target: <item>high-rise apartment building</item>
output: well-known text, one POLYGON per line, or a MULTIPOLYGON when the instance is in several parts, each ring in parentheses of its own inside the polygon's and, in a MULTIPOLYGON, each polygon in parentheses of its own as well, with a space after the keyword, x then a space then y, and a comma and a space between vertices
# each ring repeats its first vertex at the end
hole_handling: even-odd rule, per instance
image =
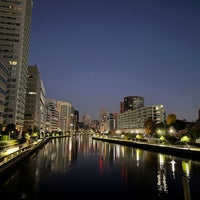
POLYGON ((25 103, 26 93, 26 89, 28 66, 28 59, 30 39, 31 24, 32 8, 32 0, 1 0, 0 3, 0 56, 7 61, 10 65, 9 71, 8 86, 5 108, 4 127, 8 124, 15 124, 18 131, 22 131, 24 122, 25 103))
POLYGON ((124 111, 133 110, 144 107, 144 97, 138 96, 126 96, 128 97, 124 97, 124 106, 123 104, 124 108, 123 106, 124 111))
POLYGON ((136 129, 134 130, 141 129, 139 130, 144 129, 144 124, 147 119, 151 118, 156 124, 163 123, 165 122, 166 113, 163 105, 153 105, 151 106, 146 106, 133 110, 129 110, 125 112, 119 114, 117 122, 118 128, 120 130, 130 130, 136 129))

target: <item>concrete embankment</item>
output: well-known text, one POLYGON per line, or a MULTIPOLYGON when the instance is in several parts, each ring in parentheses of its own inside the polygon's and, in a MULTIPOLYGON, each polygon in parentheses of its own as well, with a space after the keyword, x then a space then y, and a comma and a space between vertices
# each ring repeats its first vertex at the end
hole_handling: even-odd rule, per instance
POLYGON ((0 157, 0 182, 3 181, 5 177, 7 177, 23 164, 24 164, 26 159, 27 159, 33 154, 39 150, 39 148, 40 148, 51 139, 56 138, 68 137, 71 135, 63 135, 61 136, 53 136, 45 138, 42 139, 35 143, 29 145, 25 145, 25 146, 20 148, 12 153, 9 154, 2 157, 0 157))
POLYGON ((96 140, 106 141, 107 142, 112 143, 129 146, 133 147, 147 150, 152 151, 159 153, 168 154, 166 155, 171 155, 188 159, 196 160, 200 161, 200 148, 196 147, 188 146, 190 145, 185 146, 167 145, 160 144, 156 144, 144 142, 129 140, 122 139, 118 138, 100 137, 93 136, 92 138, 96 140))
POLYGON ((19 167, 23 164, 26 159, 27 159, 43 145, 48 142, 50 138, 46 138, 35 144, 26 146, 26 147, 21 148, 13 153, 6 156, 0 157, 0 173, 1 181, 2 181, 19 167))

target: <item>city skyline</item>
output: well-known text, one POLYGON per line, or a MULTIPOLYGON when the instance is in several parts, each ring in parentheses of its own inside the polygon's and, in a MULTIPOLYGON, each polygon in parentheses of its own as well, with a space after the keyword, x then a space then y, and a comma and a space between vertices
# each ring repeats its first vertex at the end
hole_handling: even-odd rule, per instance
POLYGON ((199 10, 200 6, 200 2, 196 1, 183 1, 173 0, 167 2, 154 0, 150 2, 142 0, 138 1, 119 0, 99 1, 98 0, 72 1, 58 0, 56 4, 45 0, 41 1, 33 1, 30 54, 29 52, 29 65, 37 65, 46 89, 46 97, 70 102, 82 115, 87 114, 91 115, 93 119, 97 119, 102 108, 110 112, 119 112, 120 108, 120 102, 127 96, 143 96, 145 106, 159 104, 163 104, 167 114, 172 113, 176 114, 178 119, 185 119, 188 121, 195 121, 198 117, 198 111, 200 107, 200 93, 198 93, 198 87, 200 86, 199 75, 200 70, 199 66, 200 62, 200 25, 199 27, 200 15, 199 10))

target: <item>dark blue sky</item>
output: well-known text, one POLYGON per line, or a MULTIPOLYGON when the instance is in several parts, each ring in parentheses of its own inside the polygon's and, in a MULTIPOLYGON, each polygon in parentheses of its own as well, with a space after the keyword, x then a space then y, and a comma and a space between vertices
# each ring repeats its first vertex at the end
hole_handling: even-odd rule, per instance
POLYGON ((176 114, 178 119, 185 119, 192 122, 198 118, 198 111, 200 108, 200 0, 98 0, 33 0, 33 5, 31 39, 29 59, 29 64, 38 66, 40 74, 46 89, 46 96, 52 98, 69 102, 79 111, 81 115, 87 114, 91 115, 93 119, 98 119, 101 107, 105 109, 109 112, 119 112, 120 101, 126 96, 143 96, 145 101, 145 106, 159 104, 163 104, 167 114, 172 113, 176 114))

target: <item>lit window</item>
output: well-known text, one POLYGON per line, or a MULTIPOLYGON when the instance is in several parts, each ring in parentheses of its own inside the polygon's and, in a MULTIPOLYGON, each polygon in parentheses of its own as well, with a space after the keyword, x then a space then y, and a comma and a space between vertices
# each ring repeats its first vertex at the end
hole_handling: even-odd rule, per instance
POLYGON ((17 61, 9 61, 9 64, 12 65, 17 65, 17 61))

